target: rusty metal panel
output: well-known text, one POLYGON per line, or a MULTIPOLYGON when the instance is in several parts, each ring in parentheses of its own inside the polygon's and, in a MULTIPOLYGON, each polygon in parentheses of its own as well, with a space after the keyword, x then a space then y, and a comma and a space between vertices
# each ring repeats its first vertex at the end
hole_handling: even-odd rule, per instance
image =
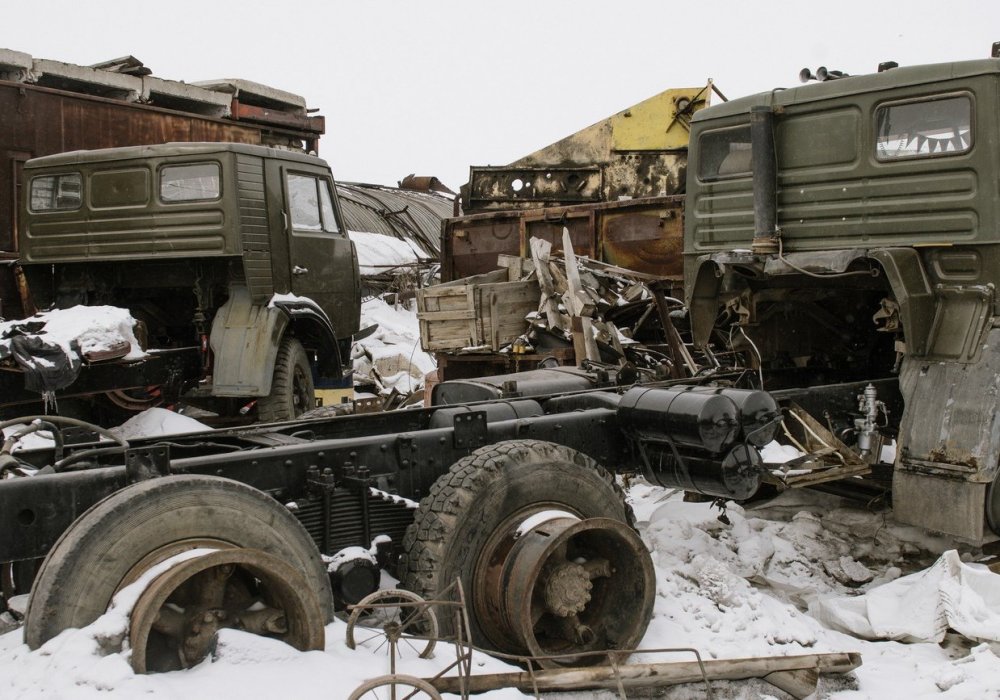
POLYGON ((625 268, 670 279, 682 278, 683 197, 674 196, 518 211, 507 211, 449 219, 444 223, 442 276, 445 281, 458 279, 496 269, 498 254, 528 256, 530 237, 548 239, 556 253, 562 251, 562 227, 569 229, 575 253, 625 268))
POLYGON ((600 253, 597 259, 624 268, 678 280, 683 280, 683 201, 680 197, 652 206, 645 206, 638 200, 638 206, 605 212, 600 218, 600 253))
POLYGON ((539 238, 547 241, 551 244, 553 253, 561 254, 563 247, 563 228, 568 229, 574 252, 578 256, 593 258, 598 258, 598 244, 596 235, 595 218, 596 210, 567 210, 555 211, 547 209, 540 212, 536 211, 524 216, 519 254, 523 257, 530 257, 530 238, 539 238))
POLYGON ((472 210, 497 207, 506 208, 582 202, 596 202, 602 200, 602 176, 600 167, 564 167, 520 165, 512 167, 474 166, 470 168, 470 182, 468 200, 468 209, 472 210))
POLYGON ((509 211, 449 219, 444 222, 442 230, 442 281, 450 281, 494 270, 497 266, 497 256, 501 254, 518 255, 520 248, 520 212, 509 211))

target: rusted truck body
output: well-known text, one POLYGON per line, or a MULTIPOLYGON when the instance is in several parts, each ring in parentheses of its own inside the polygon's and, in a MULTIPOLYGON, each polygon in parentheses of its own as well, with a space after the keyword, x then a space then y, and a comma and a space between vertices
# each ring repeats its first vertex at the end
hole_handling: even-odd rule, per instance
MULTIPOLYGON (((1000 276, 997 182, 1000 171, 1000 125, 995 107, 1000 91, 1000 60, 995 59, 890 69, 875 74, 846 77, 739 99, 701 111, 693 118, 688 177, 684 247, 685 282, 694 344, 737 350, 759 374, 766 389, 868 379, 890 384, 878 398, 858 396, 881 440, 897 440, 891 479, 894 514, 901 521, 980 542, 1000 532, 998 343, 996 286, 1000 276), (886 392, 898 393, 902 407, 893 413, 877 407, 886 392)), ((879 450, 866 436, 875 433, 834 417, 831 425, 859 450, 879 450)))
MULTIPOLYGON (((633 648, 641 638, 652 612, 656 583, 649 554, 634 530, 634 519, 613 474, 642 473, 655 482, 695 490, 714 498, 747 498, 761 478, 758 448, 775 431, 776 404, 765 392, 736 389, 732 374, 709 386, 701 380, 620 387, 606 374, 544 369, 519 375, 515 386, 505 380, 503 400, 475 401, 480 388, 439 383, 433 408, 287 422, 241 429, 96 444, 98 429, 56 416, 18 429, 20 435, 49 429, 57 438, 52 448, 11 452, 9 439, 0 458, 0 549, 5 597, 31 589, 24 639, 34 649, 66 628, 87 625, 104 611, 115 591, 175 556, 185 559, 151 585, 131 613, 133 666, 137 671, 177 669, 204 659, 217 627, 238 627, 287 641, 301 649, 323 648, 323 629, 335 607, 358 603, 375 594, 382 565, 423 599, 454 600, 455 579, 461 580, 474 642, 488 649, 526 656, 564 656, 539 660, 547 666, 597 662, 601 656, 579 657, 580 652, 633 648)), ((458 633, 449 617, 439 620, 444 634, 458 633)))

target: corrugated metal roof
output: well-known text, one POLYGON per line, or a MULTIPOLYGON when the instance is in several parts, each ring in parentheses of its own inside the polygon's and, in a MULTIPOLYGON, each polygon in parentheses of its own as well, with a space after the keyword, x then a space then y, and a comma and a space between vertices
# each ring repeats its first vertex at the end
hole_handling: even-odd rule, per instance
POLYGON ((346 224, 349 230, 387 234, 409 241, 421 249, 428 258, 440 259, 440 236, 442 220, 453 215, 453 199, 442 195, 404 190, 377 185, 339 182, 336 186, 346 224))

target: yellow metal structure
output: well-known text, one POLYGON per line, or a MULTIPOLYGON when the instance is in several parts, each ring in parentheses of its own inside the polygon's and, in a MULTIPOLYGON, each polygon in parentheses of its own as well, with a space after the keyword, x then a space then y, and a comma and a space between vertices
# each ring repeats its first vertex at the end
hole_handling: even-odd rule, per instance
POLYGON ((694 88, 668 89, 611 117, 612 149, 633 151, 644 150, 671 150, 687 148, 689 135, 688 124, 692 112, 707 106, 709 90, 694 88))

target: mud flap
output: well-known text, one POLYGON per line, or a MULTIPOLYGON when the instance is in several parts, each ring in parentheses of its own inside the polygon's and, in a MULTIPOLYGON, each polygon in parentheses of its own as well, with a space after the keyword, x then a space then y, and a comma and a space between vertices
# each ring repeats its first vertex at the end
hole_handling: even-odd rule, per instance
POLYGON ((281 339, 289 322, 288 315, 279 308, 253 303, 245 286, 231 286, 229 299, 219 310, 213 321, 210 339, 211 347, 214 354, 212 396, 265 396, 270 393, 275 361, 281 339))

